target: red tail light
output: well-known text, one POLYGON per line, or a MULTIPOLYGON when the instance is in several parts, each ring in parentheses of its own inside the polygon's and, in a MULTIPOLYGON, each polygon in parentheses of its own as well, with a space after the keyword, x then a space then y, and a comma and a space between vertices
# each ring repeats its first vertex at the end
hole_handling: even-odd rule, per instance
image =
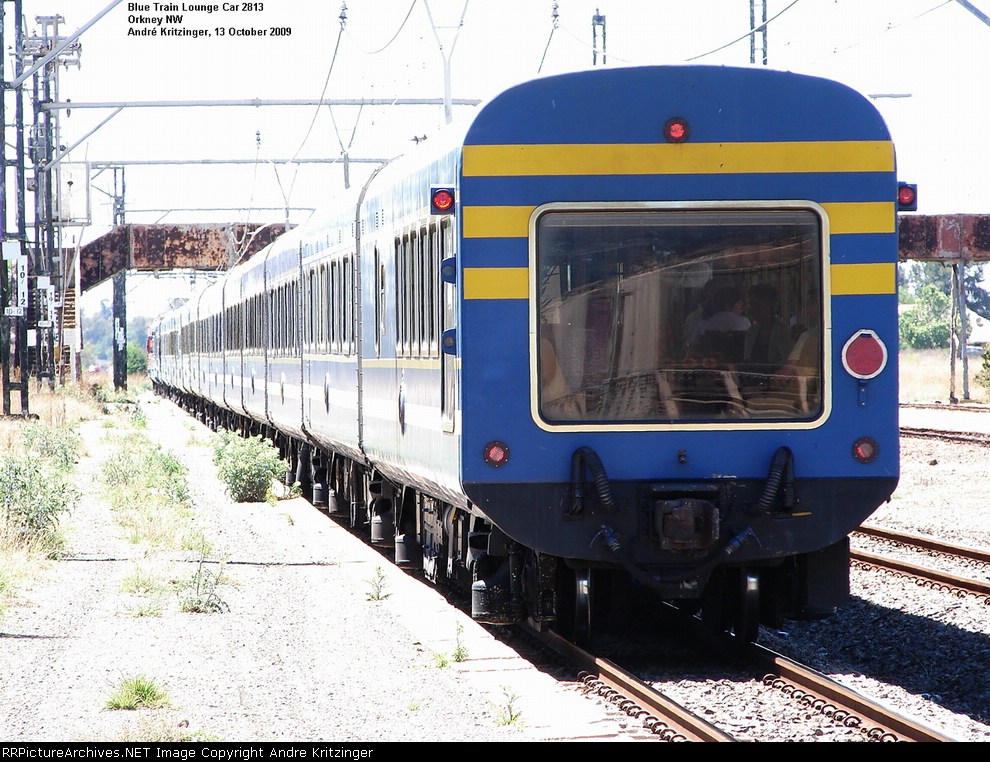
POLYGON ((689 133, 689 127, 687 121, 680 117, 675 117, 670 119, 665 123, 663 132, 666 140, 676 143, 684 142, 688 139, 689 133))
POLYGON ((505 443, 497 441, 492 441, 485 446, 483 456, 486 463, 494 468, 499 468, 509 461, 509 448, 505 443))
POLYGON ((871 438, 867 437, 862 437, 854 442, 852 450, 853 457, 858 461, 862 463, 869 463, 876 459, 879 450, 877 442, 871 438))
POLYGON ((865 380, 873 378, 881 372, 887 363, 888 355, 885 344, 873 330, 863 329, 858 331, 847 341, 842 350, 842 361, 846 371, 854 377, 865 380))
POLYGON ((455 198, 454 188, 450 187, 433 187, 431 191, 430 201, 431 205, 431 214, 437 215, 453 213, 455 198))

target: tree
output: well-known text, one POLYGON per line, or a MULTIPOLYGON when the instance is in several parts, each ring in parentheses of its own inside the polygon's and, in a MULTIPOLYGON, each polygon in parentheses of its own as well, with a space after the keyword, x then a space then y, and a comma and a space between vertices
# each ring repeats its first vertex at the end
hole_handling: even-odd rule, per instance
POLYGON ((148 367, 147 354, 145 350, 137 344, 133 342, 128 342, 126 346, 126 372, 129 374, 146 372, 148 367))
POLYGON ((950 322, 950 298, 934 283, 928 283, 922 287, 916 304, 901 315, 899 321, 901 346, 914 349, 943 348, 948 346, 951 333, 950 322))
MULTIPOLYGON (((938 262, 923 262, 913 261, 898 268, 898 283, 902 293, 905 289, 918 296, 926 285, 936 285, 943 294, 951 297, 952 289, 951 266, 938 262)), ((965 267, 963 280, 967 307, 980 316, 990 319, 990 293, 980 285, 984 279, 984 271, 982 266, 965 267)), ((912 301, 902 295, 901 303, 912 301)))
MULTIPOLYGON (((83 311, 81 316, 83 332, 82 362, 87 366, 94 365, 110 367, 113 361, 113 349, 114 345, 112 308, 109 302, 103 300, 98 311, 94 313, 83 311)), ((127 320, 127 364, 128 372, 141 372, 130 369, 136 359, 132 361, 131 341, 143 356, 150 320, 147 316, 138 314, 127 320)), ((146 370, 148 359, 144 356, 144 365, 140 370, 146 370)))

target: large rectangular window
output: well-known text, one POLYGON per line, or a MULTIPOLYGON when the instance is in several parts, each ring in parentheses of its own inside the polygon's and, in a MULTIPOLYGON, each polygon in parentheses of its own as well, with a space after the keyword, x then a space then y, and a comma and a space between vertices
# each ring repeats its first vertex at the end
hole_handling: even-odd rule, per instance
POLYGON ((822 271, 824 259, 820 216, 810 208, 770 208, 755 205, 750 208, 656 209, 649 210, 564 208, 543 212, 536 225, 539 414, 548 423, 662 423, 752 419, 811 420, 822 412, 822 271))

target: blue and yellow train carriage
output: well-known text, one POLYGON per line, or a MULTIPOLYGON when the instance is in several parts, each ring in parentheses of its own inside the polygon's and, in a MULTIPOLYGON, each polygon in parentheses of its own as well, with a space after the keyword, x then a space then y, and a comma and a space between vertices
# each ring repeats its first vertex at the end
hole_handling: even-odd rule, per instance
MULTIPOLYGON (((847 535, 895 489, 898 471, 897 383, 896 350, 896 178, 893 146, 884 123, 866 98, 835 82, 768 70, 693 67, 613 69, 543 79, 511 89, 481 111, 465 138, 459 186, 462 298, 458 337, 463 409, 462 478, 466 495, 504 533, 543 554, 565 559, 573 580, 577 618, 590 615, 596 569, 620 570, 671 599, 706 598, 714 618, 751 631, 761 606, 786 615, 831 609, 848 591, 847 535), (690 317, 709 294, 734 290, 744 318, 750 291, 774 294, 773 314, 794 356, 748 356, 738 321, 699 335, 690 317)), ((498 596, 479 584, 475 601, 498 617, 498 596)))
POLYGON ((687 66, 597 69, 535 80, 511 88, 477 111, 469 125, 390 163, 320 216, 229 273, 223 288, 224 391, 187 386, 188 314, 170 314, 159 325, 155 383, 215 420, 273 436, 293 461, 294 471, 331 510, 350 510, 352 525, 371 524, 373 539, 395 542, 396 559, 471 588, 473 616, 494 623, 531 617, 580 635, 626 611, 618 591, 637 591, 700 612, 714 626, 751 640, 760 622, 831 611, 848 593, 848 535, 894 491, 898 476, 897 368, 896 238, 897 184, 893 144, 880 116, 866 98, 835 82, 772 70, 687 66))

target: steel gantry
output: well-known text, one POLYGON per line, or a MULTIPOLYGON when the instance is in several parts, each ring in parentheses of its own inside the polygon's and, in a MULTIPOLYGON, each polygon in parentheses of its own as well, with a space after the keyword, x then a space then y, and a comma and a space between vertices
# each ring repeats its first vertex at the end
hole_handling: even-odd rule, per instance
POLYGON ((52 159, 60 143, 59 113, 42 111, 40 104, 58 99, 58 75, 61 68, 79 64, 81 49, 76 35, 61 37, 59 27, 65 20, 59 15, 35 17, 41 31, 28 34, 23 17, 22 0, 1 0, 0 5, 0 46, 12 51, 13 70, 11 79, 0 60, 2 174, 0 185, 2 200, 2 259, 0 263, 0 302, 4 306, 0 325, 0 355, 3 363, 2 392, 3 415, 28 415, 28 378, 33 376, 54 386, 63 369, 65 330, 75 330, 74 310, 72 297, 67 298, 65 260, 62 254, 62 232, 66 220, 60 201, 61 166, 52 159), (31 104, 31 125, 24 102, 29 93, 31 104), (12 398, 19 394, 19 403, 15 411, 12 398))

